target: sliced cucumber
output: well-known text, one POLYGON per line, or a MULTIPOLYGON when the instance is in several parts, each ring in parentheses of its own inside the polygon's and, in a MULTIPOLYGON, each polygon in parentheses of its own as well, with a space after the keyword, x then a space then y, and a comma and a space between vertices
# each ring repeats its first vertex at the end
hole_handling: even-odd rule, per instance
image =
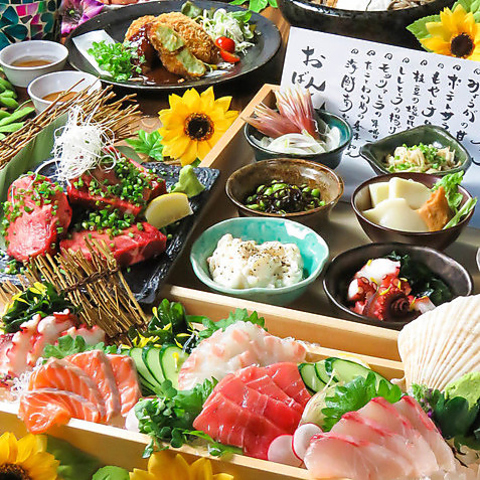
POLYGON ((156 387, 158 383, 148 369, 144 362, 143 357, 144 349, 139 347, 134 347, 129 350, 129 354, 134 361, 136 366, 137 372, 140 377, 141 383, 144 387, 154 393, 156 387))
POLYGON ((163 374, 166 379, 171 381, 172 385, 175 389, 178 389, 178 375, 182 365, 188 356, 182 349, 175 345, 169 345, 163 347, 160 354, 160 360, 163 374))
POLYGON ((157 384, 161 385, 165 381, 165 377, 163 374, 161 362, 162 355, 161 353, 162 349, 158 347, 153 347, 145 348, 144 349, 142 358, 148 370, 154 378, 157 384))
POLYGON ((330 374, 326 372, 325 360, 321 360, 323 361, 316 362, 315 365, 315 369, 317 377, 324 383, 327 384, 330 382, 330 374))
POLYGON ((347 383, 359 376, 366 378, 371 371, 376 377, 376 384, 379 384, 380 380, 384 380, 388 382, 388 380, 381 375, 374 371, 356 362, 341 358, 332 357, 325 360, 325 370, 330 376, 335 371, 335 376, 338 381, 347 383))
POLYGON ((304 363, 299 366, 299 371, 302 378, 305 384, 309 390, 315 393, 323 389, 327 385, 317 376, 316 371, 315 364, 309 363, 304 363))

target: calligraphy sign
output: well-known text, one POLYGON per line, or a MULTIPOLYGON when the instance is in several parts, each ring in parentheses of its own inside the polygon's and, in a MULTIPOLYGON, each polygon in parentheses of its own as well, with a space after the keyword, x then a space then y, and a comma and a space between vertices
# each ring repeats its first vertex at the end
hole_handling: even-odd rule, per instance
MULTIPOLYGON (((281 86, 299 84, 312 92, 315 108, 324 105, 326 109, 345 118, 353 130, 352 144, 344 156, 338 170, 346 184, 346 195, 350 196, 356 186, 373 175, 372 169, 358 153, 362 144, 420 125, 432 124, 444 127, 465 146, 472 156, 474 163, 465 176, 464 186, 474 195, 480 196, 480 63, 419 51, 293 27, 290 34, 281 86)), ((471 225, 480 227, 480 208, 477 209, 471 225)))

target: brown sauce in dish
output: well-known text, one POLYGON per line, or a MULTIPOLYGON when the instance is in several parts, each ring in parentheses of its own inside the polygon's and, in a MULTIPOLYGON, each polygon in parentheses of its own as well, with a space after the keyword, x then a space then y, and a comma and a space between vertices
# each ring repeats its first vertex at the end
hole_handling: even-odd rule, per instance
POLYGON ((12 66, 25 68, 32 67, 43 66, 52 64, 53 62, 52 60, 42 59, 32 59, 24 60, 26 59, 22 59, 16 61, 12 63, 12 66))
POLYGON ((174 74, 165 69, 162 64, 156 64, 151 70, 147 72, 142 75, 143 83, 146 85, 176 84, 184 82, 186 80, 182 77, 174 74))
POLYGON ((131 45, 135 47, 139 58, 143 56, 145 59, 145 63, 141 64, 142 70, 144 72, 151 68, 157 56, 156 52, 147 35, 148 34, 147 30, 148 24, 138 29, 138 32, 129 39, 131 45))
MULTIPOLYGON (((62 91, 57 91, 59 92, 54 92, 47 95, 43 97, 43 100, 50 102, 54 102, 55 101, 66 92, 62 91)), ((62 98, 62 102, 65 102, 70 100, 79 92, 69 92, 62 98)))

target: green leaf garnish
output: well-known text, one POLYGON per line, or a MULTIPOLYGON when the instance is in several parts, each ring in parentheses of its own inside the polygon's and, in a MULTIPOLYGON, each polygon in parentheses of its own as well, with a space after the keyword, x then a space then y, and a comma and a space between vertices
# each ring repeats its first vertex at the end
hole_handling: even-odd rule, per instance
POLYGON ((430 22, 440 22, 440 15, 438 14, 424 17, 417 20, 408 26, 407 30, 411 32, 419 41, 430 36, 430 34, 426 28, 426 24, 430 22))
POLYGON ((125 141, 134 148, 135 152, 144 154, 155 160, 159 161, 163 161, 163 150, 162 137, 158 131, 156 130, 150 133, 143 130, 138 130, 138 139, 130 139, 125 141))
POLYGON ((42 356, 45 360, 51 357, 62 359, 75 354, 93 350, 100 350, 105 353, 112 354, 118 352, 118 347, 115 345, 107 346, 102 342, 95 345, 88 345, 83 337, 79 336, 73 337, 70 335, 66 335, 59 338, 56 345, 47 344, 42 356))

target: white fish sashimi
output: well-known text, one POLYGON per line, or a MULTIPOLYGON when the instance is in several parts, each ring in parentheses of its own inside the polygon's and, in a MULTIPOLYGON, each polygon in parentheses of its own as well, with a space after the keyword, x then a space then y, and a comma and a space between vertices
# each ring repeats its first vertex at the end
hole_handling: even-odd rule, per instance
POLYGON ((452 451, 443 438, 437 428, 431 420, 421 408, 419 404, 412 397, 405 396, 398 402, 394 406, 400 413, 410 421, 414 428, 418 430, 422 436, 426 439, 435 455, 438 463, 441 468, 449 473, 456 469, 456 462, 452 451))
POLYGON ((418 472, 422 475, 428 475, 440 469, 434 453, 427 442, 405 417, 398 412, 394 406, 384 399, 380 397, 372 400, 358 412, 363 415, 380 424, 385 428, 390 430, 403 437, 414 446, 418 456, 422 459, 422 471, 418 472))
POLYGON ((261 327, 248 322, 238 322, 229 326, 224 330, 218 330, 209 338, 202 341, 183 364, 179 374, 179 390, 189 389, 209 378, 214 378, 220 381, 225 376, 249 365, 267 366, 273 364, 283 362, 290 362, 299 363, 304 361, 306 356, 306 349, 302 344, 292 339, 282 339, 269 334, 261 327))

